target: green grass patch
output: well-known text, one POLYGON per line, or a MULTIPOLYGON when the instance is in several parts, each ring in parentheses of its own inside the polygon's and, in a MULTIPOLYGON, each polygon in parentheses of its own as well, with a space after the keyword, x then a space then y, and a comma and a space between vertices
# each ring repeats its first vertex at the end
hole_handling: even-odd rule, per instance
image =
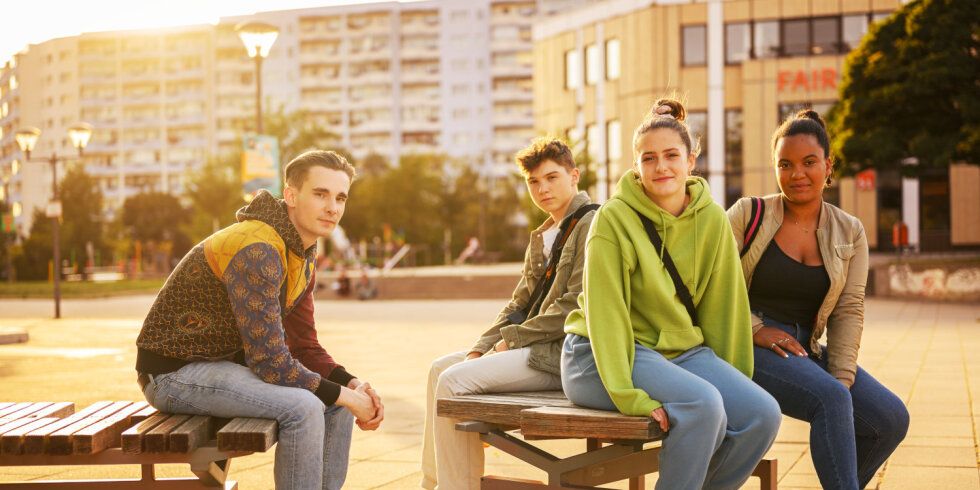
MULTIPOLYGON (((156 294, 164 283, 165 279, 153 279, 124 280, 107 282, 61 282, 61 292, 63 298, 93 298, 135 294, 156 294)), ((0 298, 53 298, 53 284, 45 281, 21 281, 12 283, 0 282, 0 298)))

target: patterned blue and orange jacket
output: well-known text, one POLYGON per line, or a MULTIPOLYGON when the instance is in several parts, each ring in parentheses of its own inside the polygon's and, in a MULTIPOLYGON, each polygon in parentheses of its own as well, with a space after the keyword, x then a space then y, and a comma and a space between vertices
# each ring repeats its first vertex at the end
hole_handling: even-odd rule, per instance
POLYGON ((197 245, 183 258, 164 285, 151 308, 137 340, 137 372, 153 374, 172 372, 191 362, 228 360, 243 363, 265 382, 311 390, 327 404, 335 403, 341 387, 354 378, 333 361, 317 342, 312 319, 312 295, 316 246, 304 250, 300 236, 289 219, 283 202, 263 191, 237 213, 237 223, 215 233, 197 245))

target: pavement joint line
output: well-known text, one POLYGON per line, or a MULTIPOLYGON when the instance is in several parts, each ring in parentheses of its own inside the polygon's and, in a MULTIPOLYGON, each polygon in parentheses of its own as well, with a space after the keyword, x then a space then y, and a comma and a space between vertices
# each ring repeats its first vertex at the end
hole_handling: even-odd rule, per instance
POLYGON ((793 469, 799 464, 802 459, 808 455, 810 451, 809 447, 809 443, 807 443, 807 446, 795 460, 791 463, 782 476, 777 476, 777 483, 781 481, 787 477, 791 474, 793 469))
MULTIPOLYGON (((965 378, 967 401, 969 406, 973 406, 974 399, 971 387, 972 385, 969 370, 966 365, 966 355, 964 342, 959 342, 961 357, 964 362, 961 363, 965 378)), ((973 433, 975 461, 980 463, 980 446, 977 445, 978 438, 977 417, 970 417, 971 428, 973 433)), ((961 328, 961 323, 957 322, 956 331, 959 339, 963 339, 961 328)), ((980 464, 976 464, 976 468, 978 473, 978 478, 980 478, 980 464)))

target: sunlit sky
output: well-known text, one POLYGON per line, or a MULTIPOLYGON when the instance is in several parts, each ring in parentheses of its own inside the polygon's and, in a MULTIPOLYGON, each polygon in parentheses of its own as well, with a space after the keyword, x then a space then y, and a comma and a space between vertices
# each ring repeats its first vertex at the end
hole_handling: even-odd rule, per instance
POLYGON ((193 24, 215 23, 223 16, 243 15, 263 11, 303 8, 332 5, 375 3, 379 0, 168 0, 164 1, 130 0, 27 0, 15 2, 4 2, 3 13, 0 17, 0 65, 28 45, 40 43, 50 39, 88 32, 129 29, 153 28, 193 24))

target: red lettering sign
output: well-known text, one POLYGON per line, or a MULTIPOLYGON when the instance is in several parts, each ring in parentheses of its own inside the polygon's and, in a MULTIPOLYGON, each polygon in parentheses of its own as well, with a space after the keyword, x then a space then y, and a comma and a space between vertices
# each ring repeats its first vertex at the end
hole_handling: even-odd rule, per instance
POLYGON ((836 90, 837 86, 838 73, 835 68, 825 68, 808 71, 804 70, 791 71, 787 70, 777 72, 777 92, 790 91, 801 91, 836 90))

